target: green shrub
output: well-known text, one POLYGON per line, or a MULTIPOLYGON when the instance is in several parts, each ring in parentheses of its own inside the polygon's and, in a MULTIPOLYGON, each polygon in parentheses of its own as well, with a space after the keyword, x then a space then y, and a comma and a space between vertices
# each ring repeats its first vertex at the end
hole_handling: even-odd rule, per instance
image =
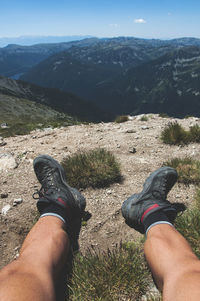
POLYGON ((180 125, 176 122, 170 122, 164 129, 161 134, 161 139, 164 143, 173 145, 180 144, 187 144, 189 141, 189 135, 187 131, 180 125))
POLYGON ((70 185, 77 188, 82 188, 91 187, 95 188, 106 187, 115 182, 121 182, 122 178, 120 171, 120 166, 112 153, 104 149, 98 148, 100 149, 96 149, 86 152, 82 152, 72 155, 74 156, 64 158, 61 163, 63 166, 67 176, 67 180, 70 185))
POLYGON ((164 118, 169 118, 169 116, 165 113, 161 113, 160 112, 159 117, 164 118))
POLYGON ((72 281, 70 286, 71 294, 69 299, 70 301, 74 300, 101 301, 130 300, 139 300, 142 295, 145 294, 148 288, 149 280, 149 274, 144 259, 142 248, 135 246, 128 248, 124 248, 121 244, 120 246, 116 246, 114 250, 101 253, 95 249, 91 250, 84 256, 79 255, 75 258, 72 281))
POLYGON ((161 134, 161 139, 164 143, 169 144, 185 144, 194 142, 195 143, 200 143, 200 126, 198 125, 197 124, 191 127, 190 127, 189 131, 187 131, 180 125, 176 122, 171 122, 173 123, 169 123, 164 129, 161 134))
POLYGON ((122 123, 128 121, 129 119, 127 115, 120 115, 122 116, 117 116, 115 120, 113 121, 117 123, 122 123))
POLYGON ((200 209, 200 189, 197 189, 195 196, 194 202, 195 206, 199 211, 200 209))
POLYGON ((187 118, 195 117, 191 115, 186 115, 184 118, 185 119, 189 119, 187 118))
POLYGON ((144 117, 143 115, 140 119, 140 121, 148 121, 148 117, 144 115, 144 117))
POLYGON ((56 128, 56 127, 67 126, 71 125, 78 124, 78 121, 72 120, 67 120, 63 119, 63 121, 56 120, 52 120, 46 121, 41 124, 42 123, 21 122, 10 124, 8 128, 2 129, 0 127, 0 136, 4 137, 9 137, 19 135, 26 135, 30 133, 32 131, 37 129, 41 129, 49 127, 56 128))
POLYGON ((200 143, 200 127, 199 125, 195 125, 191 127, 190 126, 189 135, 189 140, 192 142, 200 143))
POLYGON ((178 174, 178 180, 180 183, 189 184, 200 184, 200 161, 187 157, 183 158, 174 158, 169 161, 163 163, 164 166, 168 166, 172 167, 176 169, 178 174))

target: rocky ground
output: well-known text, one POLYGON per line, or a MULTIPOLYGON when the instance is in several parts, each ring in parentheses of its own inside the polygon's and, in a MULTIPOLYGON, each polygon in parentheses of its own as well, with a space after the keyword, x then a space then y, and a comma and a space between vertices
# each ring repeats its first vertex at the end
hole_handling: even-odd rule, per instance
MULTIPOLYGON (((102 147, 113 152, 121 165, 121 169, 124 180, 122 184, 115 184, 105 189, 85 189, 83 193, 87 200, 87 209, 93 216, 82 229, 80 239, 80 248, 83 253, 91 245, 104 249, 122 241, 132 240, 139 235, 125 224, 120 211, 122 202, 133 193, 139 192, 145 179, 152 171, 161 166, 163 162, 173 157, 180 157, 189 156, 196 159, 200 159, 200 144, 190 144, 185 147, 164 145, 160 139, 160 134, 165 125, 176 119, 162 118, 152 114, 148 116, 148 121, 140 121, 141 116, 132 117, 129 121, 120 124, 112 123, 106 123, 72 126, 65 128, 39 130, 32 132, 28 135, 0 139, 0 251, 1 257, 0 268, 16 257, 26 234, 37 217, 35 204, 36 202, 32 197, 33 192, 40 187, 33 171, 32 164, 34 158, 40 154, 47 154, 60 161, 65 157, 79 151, 89 150, 98 147, 102 147)), ((190 206, 195 192, 195 186, 186 187, 177 183, 169 195, 170 202, 183 202, 190 206)), ((178 120, 181 125, 188 129, 191 125, 200 124, 200 119, 194 118, 178 120)))

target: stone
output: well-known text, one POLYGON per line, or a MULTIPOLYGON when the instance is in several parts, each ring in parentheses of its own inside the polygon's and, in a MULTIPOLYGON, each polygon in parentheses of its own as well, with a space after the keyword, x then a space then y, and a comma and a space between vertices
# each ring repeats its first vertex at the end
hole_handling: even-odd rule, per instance
POLYGON ((22 203, 23 201, 24 200, 20 198, 18 199, 14 199, 13 204, 13 206, 16 206, 22 203))
POLYGON ((149 127, 147 126, 142 126, 141 129, 144 130, 149 129, 149 127))
POLYGON ((8 128, 8 124, 7 123, 3 123, 0 125, 1 129, 2 127, 3 129, 8 128))
POLYGON ((16 161, 12 154, 8 153, 2 153, 4 154, 0 154, 0 170, 5 170, 18 168, 16 167, 18 166, 16 161))
POLYGON ((7 144, 4 140, 3 137, 0 137, 0 146, 5 146, 7 144))
POLYGON ((8 193, 1 193, 0 196, 1 199, 6 198, 8 197, 8 193))
POLYGON ((129 153, 133 153, 133 154, 137 152, 135 151, 137 151, 135 147, 131 147, 130 149, 129 147, 129 153))
POLYGON ((127 130, 126 133, 136 133, 136 131, 131 129, 129 130, 127 130))
POLYGON ((8 204, 4 206, 1 211, 2 215, 4 215, 4 217, 11 208, 12 207, 8 204))

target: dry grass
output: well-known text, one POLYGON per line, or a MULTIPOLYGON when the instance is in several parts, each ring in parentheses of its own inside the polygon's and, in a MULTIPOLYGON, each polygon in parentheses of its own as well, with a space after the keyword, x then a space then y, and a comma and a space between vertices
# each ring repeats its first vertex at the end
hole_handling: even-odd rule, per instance
POLYGON ((170 166, 176 169, 178 174, 178 180, 180 183, 189 184, 194 184, 199 185, 200 183, 200 161, 187 157, 183 158, 174 158, 169 161, 166 162, 162 165, 166 166, 170 166))
POLYGON ((122 178, 120 171, 120 165, 117 161, 112 153, 102 148, 98 148, 87 152, 83 152, 72 155, 74 156, 64 158, 61 163, 65 170, 67 176, 67 180, 70 185, 77 188, 83 188, 90 187, 97 188, 106 187, 115 182, 121 182, 122 178))

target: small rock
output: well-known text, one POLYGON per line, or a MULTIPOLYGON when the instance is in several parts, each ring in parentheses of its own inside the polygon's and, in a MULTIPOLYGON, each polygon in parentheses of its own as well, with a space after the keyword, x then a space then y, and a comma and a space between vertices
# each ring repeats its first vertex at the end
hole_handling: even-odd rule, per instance
POLYGON ((8 153, 4 153, 0 155, 0 170, 14 169, 18 166, 16 161, 14 157, 13 158, 12 154, 8 153))
POLYGON ((5 128, 3 129, 8 128, 8 124, 7 123, 2 123, 1 126, 0 124, 1 128, 5 128))
POLYGON ((5 146, 7 144, 4 140, 0 138, 0 146, 5 146))
POLYGON ((11 206, 8 204, 4 206, 1 211, 2 215, 6 215, 9 210, 10 210, 11 206))
POLYGON ((129 153, 133 153, 133 154, 137 152, 135 151, 137 151, 135 147, 131 147, 130 149, 129 147, 129 153))
POLYGON ((14 199, 13 204, 13 206, 16 206, 22 203, 23 201, 24 200, 20 198, 18 199, 14 199))
POLYGON ((132 129, 128 130, 127 129, 126 133, 136 133, 136 131, 134 130, 130 130, 132 129))
POLYGON ((144 130, 149 129, 149 127, 147 126, 142 126, 141 129, 144 130))
POLYGON ((107 194, 112 194, 112 190, 107 190, 107 194))
POLYGON ((8 193, 1 193, 0 196, 1 199, 6 198, 8 197, 8 193))

